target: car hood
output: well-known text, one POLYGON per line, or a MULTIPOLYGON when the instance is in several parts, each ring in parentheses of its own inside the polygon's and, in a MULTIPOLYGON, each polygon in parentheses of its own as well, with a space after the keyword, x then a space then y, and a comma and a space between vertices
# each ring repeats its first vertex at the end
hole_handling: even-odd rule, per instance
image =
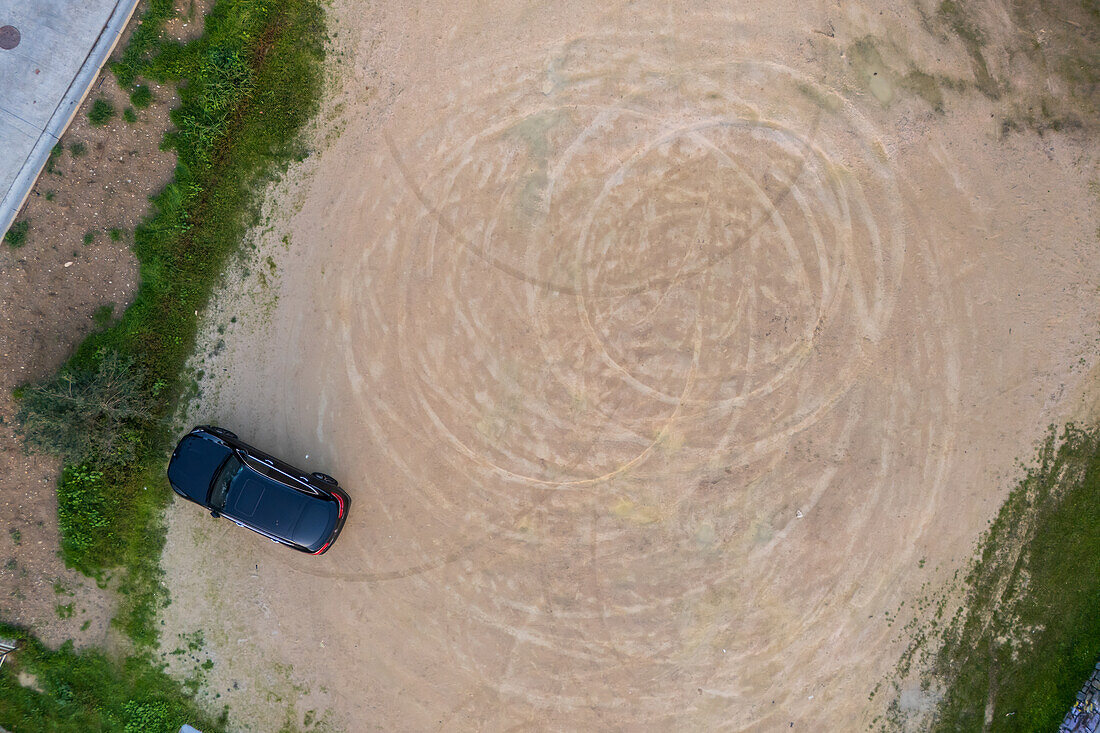
POLYGON ((173 454, 168 470, 168 476, 173 488, 193 500, 205 505, 214 475, 225 459, 232 452, 229 447, 221 443, 190 433, 182 439, 173 454))
POLYGON ((227 517, 247 524, 268 534, 308 548, 320 546, 332 534, 337 518, 337 508, 335 502, 300 492, 264 477, 247 467, 233 482, 223 514, 227 517))

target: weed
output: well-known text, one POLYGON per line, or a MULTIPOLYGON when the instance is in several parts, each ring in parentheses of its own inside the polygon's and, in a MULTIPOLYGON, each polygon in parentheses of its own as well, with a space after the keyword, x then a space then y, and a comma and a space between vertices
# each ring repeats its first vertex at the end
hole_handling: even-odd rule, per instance
POLYGON ((62 175, 56 168, 56 162, 62 154, 64 150, 63 146, 59 142, 53 146, 46 162, 45 169, 48 174, 60 176, 62 175))
POLYGON ((9 528, 9 535, 13 543, 13 544, 17 546, 21 544, 22 537, 20 529, 15 528, 9 528))
POLYGON ((109 237, 112 242, 117 242, 121 241, 123 234, 122 230, 119 228, 111 228, 109 231, 109 237))
POLYGON ((127 106, 124 110, 122 116, 124 121, 129 124, 133 124, 137 122, 137 116, 135 110, 131 107, 127 106))
POLYGON ((182 685, 170 677, 147 655, 135 655, 118 661, 95 649, 75 650, 70 640, 52 652, 22 629, 0 624, 0 636, 19 642, 19 651, 0 670, 0 726, 6 729, 31 732, 83 733, 87 731, 111 731, 117 733, 165 733, 177 731, 185 722, 211 733, 226 730, 227 713, 215 719, 204 712, 187 694, 182 685), (35 675, 40 690, 19 684, 16 676, 20 671, 35 675))
POLYGON ((12 557, 5 564, 5 569, 10 572, 14 572, 17 568, 18 564, 16 558, 12 557))
POLYGON ((181 634, 180 637, 186 644, 187 650, 193 652, 201 650, 205 644, 204 631, 200 629, 188 634, 181 634))
POLYGON ((82 241, 85 246, 91 245, 94 241, 96 237, 96 232, 93 230, 88 230, 83 236, 82 241))
POLYGON ((130 101, 135 108, 141 109, 145 109, 150 106, 154 99, 151 89, 146 85, 136 85, 130 95, 130 101))
POLYGON ((86 154, 87 151, 86 146, 83 142, 72 142, 69 147, 70 153, 75 157, 80 157, 86 154))
POLYGON ((55 191, 49 189, 45 194, 46 201, 51 202, 55 199, 55 191))
POLYGON ((103 473, 83 465, 64 469, 58 488, 59 524, 62 534, 62 550, 68 564, 85 571, 94 568, 96 563, 106 559, 115 558, 119 555, 114 539, 117 507, 117 499, 111 492, 103 473))
POLYGON ((58 604, 55 608, 58 618, 63 619, 67 619, 72 617, 74 612, 74 604, 72 603, 62 605, 58 604))
POLYGON ((26 242, 26 238, 29 228, 29 220, 25 219, 12 224, 4 236, 4 240, 11 248, 21 248, 26 242))
POLYGON ((113 105, 106 99, 100 98, 94 102, 88 114, 89 123, 95 126, 103 126, 114 116, 116 111, 113 105))

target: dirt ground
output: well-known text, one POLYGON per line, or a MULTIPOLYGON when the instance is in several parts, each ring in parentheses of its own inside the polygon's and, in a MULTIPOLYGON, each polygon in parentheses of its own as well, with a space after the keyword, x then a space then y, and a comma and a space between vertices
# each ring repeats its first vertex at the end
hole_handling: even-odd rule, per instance
MULTIPOLYGON (((357 3, 333 5, 336 89, 317 131, 319 151, 274 192, 254 251, 210 310, 190 421, 214 421, 306 468, 335 474, 355 501, 341 540, 322 558, 298 555, 180 503, 172 508, 165 564, 174 601, 166 613, 165 645, 203 629, 211 704, 228 703, 241 728, 270 731, 289 721, 311 730, 856 730, 879 715, 887 697, 870 693, 892 674, 918 601, 961 568, 1047 425, 1081 413, 1100 357, 1095 134, 1072 117, 1075 101, 1043 44, 1059 29, 1025 25, 1002 5, 973 3, 984 34, 928 5, 687 3, 357 3)), ((906 712, 917 718, 928 701, 909 694, 906 712)))

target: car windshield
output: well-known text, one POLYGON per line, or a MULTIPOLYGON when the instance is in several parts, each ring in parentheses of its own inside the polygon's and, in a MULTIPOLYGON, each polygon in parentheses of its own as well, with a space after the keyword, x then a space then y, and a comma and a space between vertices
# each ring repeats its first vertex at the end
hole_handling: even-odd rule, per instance
POLYGON ((210 502, 211 508, 219 510, 224 508, 231 485, 234 479, 243 468, 241 461, 235 455, 231 455, 215 477, 211 487, 210 502))

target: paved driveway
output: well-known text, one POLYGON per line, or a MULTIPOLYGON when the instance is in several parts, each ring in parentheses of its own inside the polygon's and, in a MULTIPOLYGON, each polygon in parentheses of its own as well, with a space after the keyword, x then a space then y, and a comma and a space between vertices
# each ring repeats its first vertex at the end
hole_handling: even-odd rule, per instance
POLYGON ((69 123, 133 12, 138 0, 0 0, 0 167, 0 232, 6 232, 45 163, 50 151, 69 123))

